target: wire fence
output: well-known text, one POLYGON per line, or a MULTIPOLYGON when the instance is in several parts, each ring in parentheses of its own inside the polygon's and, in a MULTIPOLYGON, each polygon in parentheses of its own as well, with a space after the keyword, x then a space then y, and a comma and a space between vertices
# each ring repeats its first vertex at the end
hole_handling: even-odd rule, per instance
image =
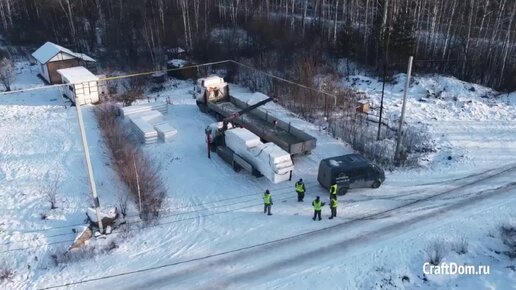
MULTIPOLYGON (((394 149, 390 148, 395 142, 395 120, 389 120, 383 116, 380 124, 378 116, 368 111, 360 101, 368 97, 351 89, 342 88, 339 83, 323 82, 316 88, 293 81, 256 68, 248 64, 231 60, 221 61, 168 68, 164 70, 142 72, 118 75, 114 74, 102 75, 97 82, 99 97, 99 101, 113 101, 129 105, 137 99, 149 98, 147 93, 159 93, 165 90, 164 83, 167 78, 173 78, 183 80, 194 80, 212 75, 219 75, 229 82, 249 89, 253 92, 260 92, 278 100, 279 104, 298 116, 318 126, 332 136, 343 140, 352 145, 353 148, 375 162, 387 167, 394 166, 394 149)), ((401 144, 402 152, 401 165, 414 165, 420 155, 413 153, 433 151, 433 145, 427 133, 416 127, 405 126, 402 136, 401 144)), ((61 84, 51 86, 60 90, 60 94, 66 99, 72 86, 77 84, 72 83, 65 85, 61 84)), ((36 91, 50 86, 40 88, 31 88, 20 90, 0 93, 0 96, 21 92, 36 91)))
POLYGON ((279 104, 295 114, 327 131, 333 137, 342 139, 352 145, 354 149, 376 162, 385 165, 392 165, 394 157, 393 139, 395 136, 396 130, 390 120, 383 118, 380 123, 379 117, 369 112, 366 105, 362 102, 367 96, 331 83, 323 83, 319 89, 304 85, 255 68, 249 65, 234 61, 228 61, 199 68, 197 77, 204 77, 214 73, 224 77, 226 81, 249 89, 254 92, 261 92, 278 100, 279 104), (380 134, 378 139, 378 130, 380 134))

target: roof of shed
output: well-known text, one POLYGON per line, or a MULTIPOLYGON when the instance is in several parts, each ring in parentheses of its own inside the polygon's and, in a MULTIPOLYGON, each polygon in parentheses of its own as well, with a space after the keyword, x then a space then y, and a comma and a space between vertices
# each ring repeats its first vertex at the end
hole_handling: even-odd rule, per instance
POLYGON ((70 50, 59 45, 55 44, 51 42, 47 42, 36 50, 32 55, 38 62, 42 63, 46 63, 54 57, 61 52, 69 55, 73 57, 81 59, 88 62, 95 62, 95 60, 87 55, 82 53, 77 53, 70 50))
POLYGON ((62 69, 58 69, 57 72, 71 83, 75 84, 84 82, 93 81, 98 81, 99 79, 97 76, 92 73, 87 69, 81 66, 77 66, 79 67, 74 67, 62 69))

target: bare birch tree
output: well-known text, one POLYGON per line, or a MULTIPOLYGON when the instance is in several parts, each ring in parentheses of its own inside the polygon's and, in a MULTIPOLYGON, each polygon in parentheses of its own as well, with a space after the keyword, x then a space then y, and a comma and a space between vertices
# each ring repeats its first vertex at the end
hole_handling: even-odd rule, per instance
POLYGON ((0 60, 0 82, 4 87, 6 91, 10 91, 11 89, 11 85, 15 78, 15 67, 11 59, 5 57, 0 60))

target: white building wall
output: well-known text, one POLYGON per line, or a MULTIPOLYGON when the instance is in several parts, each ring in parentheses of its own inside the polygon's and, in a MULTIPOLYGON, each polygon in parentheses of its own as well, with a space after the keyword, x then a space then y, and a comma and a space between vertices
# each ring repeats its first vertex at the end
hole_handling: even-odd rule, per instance
POLYGON ((49 76, 47 64, 39 64, 39 71, 41 76, 49 83, 50 83, 50 78, 49 76))
POLYGON ((80 105, 86 104, 95 103, 99 101, 99 95, 98 86, 97 82, 83 82, 85 83, 75 84, 74 89, 74 93, 76 102, 80 105))
POLYGON ((72 56, 68 54, 61 52, 59 53, 48 61, 48 62, 52 62, 66 60, 77 58, 74 56, 72 56))

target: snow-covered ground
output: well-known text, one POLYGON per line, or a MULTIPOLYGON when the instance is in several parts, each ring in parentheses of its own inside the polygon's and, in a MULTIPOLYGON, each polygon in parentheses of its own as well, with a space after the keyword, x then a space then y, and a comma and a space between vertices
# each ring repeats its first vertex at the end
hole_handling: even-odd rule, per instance
MULTIPOLYGON (((42 88, 42 89, 10 94, 0 94, 0 195, 2 202, 0 213, 1 267, 16 271, 12 283, 4 284, 8 288, 30 288, 36 274, 47 266, 49 254, 53 249, 50 245, 55 244, 65 250, 74 239, 73 226, 84 224, 86 208, 92 203, 84 162, 84 158, 75 108, 65 107, 58 88, 42 88), (56 209, 51 210, 49 200, 41 189, 48 186, 58 179, 58 184, 56 209)), ((103 204, 114 203, 117 186, 117 177, 110 168, 91 108, 87 106, 83 111, 100 198, 103 204)), ((44 85, 36 76, 34 69, 17 65, 17 79, 12 89, 30 88, 44 85)))
MULTIPOLYGON (((462 168, 489 168, 494 164, 516 161, 516 113, 515 107, 516 93, 508 94, 499 94, 491 89, 474 84, 463 82, 452 77, 436 75, 413 76, 408 94, 405 121, 409 124, 427 124, 430 132, 435 139, 439 153, 430 165, 436 164, 435 168, 442 168, 449 155, 454 159, 451 163, 454 170, 462 171, 462 168)), ((402 105, 403 92, 406 78, 405 74, 394 75, 393 83, 387 83, 385 87, 384 102, 384 115, 393 126, 397 126, 402 105)), ((353 75, 344 79, 343 84, 366 93, 372 102, 373 114, 379 115, 382 86, 382 82, 374 78, 357 75, 353 75)))
MULTIPOLYGON (((452 89, 465 104, 453 100, 454 95, 446 96, 443 104, 440 100, 418 101, 427 85, 453 88, 460 82, 454 79, 425 77, 412 90, 406 121, 429 123, 443 156, 427 168, 388 172, 386 182, 378 189, 356 189, 339 199, 339 217, 328 221, 328 208, 323 208, 323 221, 311 221, 311 202, 317 194, 327 201, 327 193, 316 181, 319 161, 323 158, 352 152, 349 146, 328 136, 319 127, 301 120, 271 102, 265 106, 271 113, 281 115, 317 138, 317 146, 311 155, 296 158, 293 181, 273 185, 264 178, 256 178, 244 172, 237 173, 215 154, 207 158, 204 128, 215 119, 199 111, 190 93, 193 83, 168 81, 160 97, 173 99, 166 120, 179 131, 174 141, 146 146, 144 151, 160 163, 168 189, 167 208, 158 224, 132 231, 117 240, 117 247, 107 253, 57 267, 48 262, 51 249, 64 248, 69 244, 46 244, 72 237, 70 227, 32 234, 14 233, 81 223, 85 208, 89 203, 88 188, 74 108, 64 109, 56 89, 0 96, 0 194, 2 198, 2 242, 2 258, 15 272, 12 282, 4 281, 2 287, 20 289, 59 286, 82 289, 227 289, 450 289, 490 288, 507 289, 516 285, 515 271, 505 266, 515 265, 503 253, 503 245, 498 237, 497 226, 514 218, 512 211, 516 204, 516 154, 515 101, 492 101, 474 95, 468 104, 469 90, 452 89), (438 239, 450 243, 463 237, 469 241, 468 254, 460 255, 448 250, 444 258, 450 262, 491 265, 492 274, 477 276, 423 276, 424 249, 438 239), (64 182, 58 200, 58 209, 50 211, 44 197, 37 196, 37 177, 50 170, 62 172, 64 182), (261 195, 267 187, 273 195, 273 216, 264 216, 261 195), (307 185, 305 203, 297 203, 293 183, 302 177, 307 185), (51 212, 48 220, 41 220, 39 212, 51 212), (41 247, 6 252, 18 247, 36 247, 41 247), (70 236, 50 237, 68 232, 70 236), (443 157, 449 155, 455 157, 449 161, 443 157)), ((121 187, 112 170, 92 114, 92 107, 83 107, 101 203, 114 203, 114 193, 121 187)), ((390 86, 385 105, 391 117, 399 108, 402 84, 390 86)), ((379 83, 362 77, 356 84, 376 98, 379 83)), ((238 98, 249 101, 253 96, 247 89, 233 86, 230 91, 238 98)), ((477 87, 475 93, 488 92, 477 87)))

